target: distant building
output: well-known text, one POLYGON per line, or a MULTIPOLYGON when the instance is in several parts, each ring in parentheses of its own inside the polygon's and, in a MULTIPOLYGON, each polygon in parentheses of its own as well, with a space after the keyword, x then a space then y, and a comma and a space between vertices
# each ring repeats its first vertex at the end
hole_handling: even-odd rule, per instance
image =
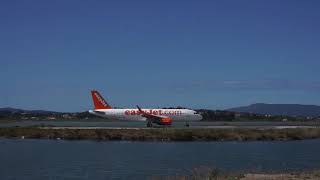
POLYGON ((62 118, 67 119, 71 119, 71 116, 68 114, 64 114, 63 113, 62 118))

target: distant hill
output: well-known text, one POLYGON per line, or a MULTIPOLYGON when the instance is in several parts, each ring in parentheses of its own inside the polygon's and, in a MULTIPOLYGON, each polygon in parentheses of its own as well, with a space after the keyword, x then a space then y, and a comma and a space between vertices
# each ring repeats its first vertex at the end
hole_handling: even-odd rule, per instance
POLYGON ((58 114, 59 112, 50 111, 40 110, 26 110, 14 108, 8 107, 4 107, 6 108, 0 108, 0 112, 18 113, 25 113, 40 114, 58 114))
POLYGON ((227 110, 227 111, 240 112, 245 112, 259 114, 281 115, 293 116, 316 117, 320 116, 320 106, 312 105, 289 104, 272 104, 256 103, 258 104, 254 104, 247 106, 228 109, 227 110))

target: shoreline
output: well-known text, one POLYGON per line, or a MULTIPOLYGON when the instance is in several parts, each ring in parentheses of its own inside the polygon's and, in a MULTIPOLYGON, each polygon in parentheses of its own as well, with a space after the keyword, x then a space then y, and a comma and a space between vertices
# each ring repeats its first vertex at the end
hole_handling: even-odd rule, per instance
POLYGON ((290 172, 262 173, 264 172, 256 173, 252 172, 254 173, 246 172, 248 173, 226 172, 222 172, 216 169, 204 168, 197 168, 191 171, 191 175, 183 175, 162 177, 155 177, 149 178, 153 180, 162 179, 178 180, 183 179, 211 179, 228 180, 232 179, 243 180, 279 180, 277 179, 286 180, 303 180, 301 179, 310 180, 316 180, 320 179, 320 170, 307 170, 295 172, 290 172))
POLYGON ((138 129, 78 129, 74 128, 70 129, 61 128, 57 129, 53 127, 9 127, 5 128, 0 128, 0 137, 5 138, 9 138, 54 139, 77 140, 91 140, 114 141, 165 141, 169 142, 182 141, 288 141, 295 140, 320 139, 320 128, 276 129, 245 129, 247 128, 239 129, 235 128, 225 129, 208 129, 204 128, 190 129, 168 128, 138 129))

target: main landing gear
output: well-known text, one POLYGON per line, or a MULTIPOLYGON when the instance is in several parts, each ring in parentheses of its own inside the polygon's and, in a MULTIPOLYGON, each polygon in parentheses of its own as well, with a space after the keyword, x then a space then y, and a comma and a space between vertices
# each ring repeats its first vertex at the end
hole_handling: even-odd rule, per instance
POLYGON ((189 122, 186 121, 185 126, 185 127, 189 127, 190 126, 189 122))
POLYGON ((148 121, 147 123, 147 127, 152 127, 153 126, 151 121, 148 121))

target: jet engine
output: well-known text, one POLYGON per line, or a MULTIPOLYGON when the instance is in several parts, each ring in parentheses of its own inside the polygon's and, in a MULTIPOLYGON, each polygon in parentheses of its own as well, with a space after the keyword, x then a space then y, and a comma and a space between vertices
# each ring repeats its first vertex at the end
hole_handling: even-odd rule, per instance
POLYGON ((159 124, 162 125, 171 125, 172 123, 172 118, 166 117, 165 118, 161 118, 159 124))

